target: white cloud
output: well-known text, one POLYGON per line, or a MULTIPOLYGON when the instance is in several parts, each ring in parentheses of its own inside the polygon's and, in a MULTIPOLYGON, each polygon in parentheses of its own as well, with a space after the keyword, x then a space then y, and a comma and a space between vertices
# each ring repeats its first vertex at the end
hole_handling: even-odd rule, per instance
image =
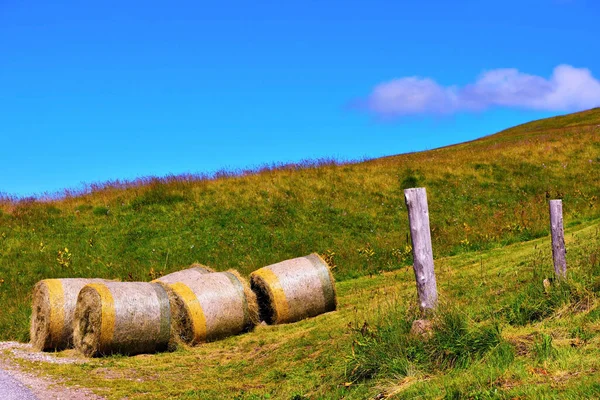
POLYGON ((398 116, 422 114, 446 114, 464 111, 482 110, 493 107, 500 107, 555 111, 576 111, 600 106, 600 81, 594 78, 589 70, 584 68, 577 68, 567 65, 559 65, 554 70, 552 75, 549 79, 539 76, 523 73, 515 69, 498 69, 487 71, 480 75, 474 83, 462 87, 452 86, 445 87, 428 78, 412 77, 405 77, 382 83, 376 86, 368 97, 360 102, 361 106, 374 113, 383 116, 398 116))

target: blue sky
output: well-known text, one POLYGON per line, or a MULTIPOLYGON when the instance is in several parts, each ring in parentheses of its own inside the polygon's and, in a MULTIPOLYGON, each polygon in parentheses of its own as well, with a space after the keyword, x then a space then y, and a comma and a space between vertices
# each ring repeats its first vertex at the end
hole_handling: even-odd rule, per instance
POLYGON ((79 188, 81 184, 154 175, 204 172, 326 157, 354 159, 429 149, 480 137, 529 120, 600 106, 599 4, 593 0, 447 1, 300 1, 272 2, 255 1, 101 2, 0 0, 0 192, 21 196, 79 188))

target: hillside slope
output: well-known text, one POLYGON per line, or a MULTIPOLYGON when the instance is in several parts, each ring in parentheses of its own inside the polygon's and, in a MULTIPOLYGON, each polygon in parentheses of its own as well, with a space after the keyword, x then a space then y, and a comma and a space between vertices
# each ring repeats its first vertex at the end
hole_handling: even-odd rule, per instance
MULTIPOLYGON (((371 277, 366 276, 337 283, 339 310, 288 325, 260 326, 253 332, 192 348, 180 347, 176 352, 132 357, 116 356, 87 360, 82 364, 30 362, 24 354, 0 353, 0 358, 11 357, 35 374, 44 373, 67 384, 88 388, 110 399, 160 399, 165 398, 198 399, 364 399, 368 398, 429 399, 579 399, 600 397, 600 372, 597 361, 600 356, 600 252, 599 219, 566 229, 570 285, 566 293, 557 285, 544 292, 542 279, 553 275, 549 237, 488 250, 436 259, 436 269, 443 316, 449 309, 456 318, 442 346, 436 346, 426 359, 419 357, 420 346, 410 346, 407 354, 402 340, 414 315, 410 308, 416 301, 413 270, 409 267, 371 277), (480 355, 478 349, 487 344, 492 346, 480 355), (440 362, 429 364, 433 356, 441 357, 440 362), (473 336, 477 332, 485 332, 487 336, 473 336)), ((74 356, 73 350, 47 356, 66 362, 74 356)))
POLYGON ((407 221, 402 188, 424 185, 428 190, 434 251, 437 257, 490 248, 547 235, 547 202, 548 198, 564 198, 565 221, 572 225, 599 217, 600 175, 600 108, 584 112, 525 124, 475 141, 430 151, 382 158, 361 163, 340 165, 330 163, 269 169, 241 176, 226 176, 201 180, 190 177, 173 177, 122 184, 118 182, 95 188, 91 193, 47 201, 3 199, 0 203, 0 339, 27 340, 31 287, 41 278, 73 276, 95 276, 128 280, 149 280, 158 274, 170 272, 197 261, 218 269, 237 268, 244 274, 268 264, 316 251, 329 257, 336 264, 335 275, 340 280, 396 269, 410 262, 407 221))

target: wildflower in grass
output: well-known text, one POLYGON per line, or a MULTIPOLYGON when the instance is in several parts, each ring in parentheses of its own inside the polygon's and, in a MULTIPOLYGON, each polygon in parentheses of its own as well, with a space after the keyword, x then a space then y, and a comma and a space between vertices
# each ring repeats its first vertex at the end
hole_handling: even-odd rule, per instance
POLYGON ((366 244, 368 245, 364 248, 360 248, 357 250, 359 254, 368 259, 372 258, 375 254, 375 253, 370 244, 366 244))
POLYGON ((364 248, 357 249, 358 253, 365 259, 363 267, 371 277, 375 272, 375 268, 373 264, 373 259, 376 253, 369 242, 364 248))
POLYGON ((409 243, 402 248, 396 248, 392 249, 392 256, 398 260, 400 262, 402 262, 410 257, 412 253, 412 247, 409 243))
POLYGON ((64 250, 58 250, 56 259, 59 265, 64 268, 69 268, 71 267, 72 255, 67 247, 65 247, 64 250))

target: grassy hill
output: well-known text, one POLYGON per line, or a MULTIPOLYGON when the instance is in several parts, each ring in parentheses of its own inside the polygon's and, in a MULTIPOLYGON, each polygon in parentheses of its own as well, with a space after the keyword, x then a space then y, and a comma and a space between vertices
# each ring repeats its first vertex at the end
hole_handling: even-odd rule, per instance
POLYGON ((303 395, 360 398, 377 391, 409 393, 427 389, 433 397, 455 392, 459 396, 482 392, 484 385, 503 396, 541 393, 563 383, 566 394, 592 393, 599 388, 584 383, 597 378, 593 360, 597 355, 595 296, 598 241, 596 233, 600 216, 600 108, 584 112, 532 122, 474 141, 429 151, 388 157, 353 164, 311 163, 207 177, 178 176, 92 186, 89 193, 66 193, 59 198, 40 200, 3 198, 0 203, 0 339, 27 340, 31 289, 36 280, 53 277, 95 276, 128 280, 147 280, 198 261, 219 270, 235 268, 246 274, 264 265, 316 251, 333 260, 340 290, 341 311, 289 326, 259 328, 257 332, 194 349, 182 349, 173 354, 94 361, 83 366, 52 366, 50 371, 91 387, 108 388, 113 396, 157 396, 159 388, 177 396, 217 398, 233 391, 243 398, 293 397, 303 395), (428 192, 434 254, 442 293, 448 304, 438 325, 438 347, 460 355, 449 359, 432 348, 418 347, 402 330, 409 324, 414 290, 403 188, 425 186, 428 192), (575 271, 572 286, 557 289, 552 296, 540 290, 543 272, 552 270, 540 251, 548 233, 547 199, 563 198, 566 226, 581 239, 570 243, 568 258, 575 271), (478 350, 454 346, 475 341, 484 345, 478 350), (179 379, 183 370, 197 369, 186 380, 179 379), (444 343, 447 331, 464 332, 444 343), (132 375, 145 376, 140 384, 132 384, 132 375), (567 374, 553 382, 556 370, 567 374), (570 343, 579 337, 581 344, 569 349, 570 343), (568 331, 574 326, 583 326, 581 333, 568 331), (575 378, 585 386, 569 386, 575 378), (475 277, 484 283, 474 288, 475 277), (497 316, 496 327, 487 325, 497 316), (373 307, 382 311, 373 317, 373 307))
MULTIPOLYGON (((567 229, 566 235, 570 280, 568 287, 555 286, 545 293, 541 281, 552 274, 549 237, 498 248, 436 259, 436 270, 442 305, 439 324, 428 348, 406 334, 414 317, 415 287, 412 268, 407 267, 391 272, 338 282, 339 310, 293 324, 274 326, 260 326, 253 332, 192 348, 182 347, 173 353, 128 357, 116 356, 90 360, 80 365, 21 362, 26 368, 47 373, 69 384, 88 387, 110 399, 153 399, 170 398, 193 399, 364 399, 368 398, 501 399, 529 398, 560 399, 598 398, 600 394, 600 372, 597 361, 600 356, 600 252, 599 219, 567 229)), ((57 357, 71 357, 74 351, 63 351, 57 357)))

